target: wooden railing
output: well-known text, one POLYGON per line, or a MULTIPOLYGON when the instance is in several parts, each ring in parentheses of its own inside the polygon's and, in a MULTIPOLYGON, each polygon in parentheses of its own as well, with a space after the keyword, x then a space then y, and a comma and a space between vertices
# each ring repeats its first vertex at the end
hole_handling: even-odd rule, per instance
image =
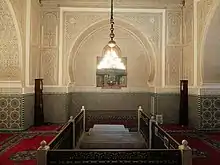
POLYGON ((91 150, 86 149, 88 150, 55 150, 51 151, 49 150, 47 154, 47 160, 46 164, 49 165, 61 164, 61 163, 65 165, 72 164, 99 164, 97 163, 106 164, 144 164, 159 165, 157 164, 164 165, 182 165, 182 160, 181 151, 179 150, 155 150, 143 149, 139 149, 113 150, 109 150, 111 149, 105 150, 102 149, 98 150, 91 150))
POLYGON ((95 164, 99 163, 112 164, 149 164, 154 165, 158 164, 163 165, 191 165, 192 161, 192 152, 186 141, 183 141, 182 146, 177 142, 167 133, 155 122, 154 117, 150 117, 139 107, 137 115, 137 124, 138 130, 149 143, 149 149, 115 150, 81 150, 75 149, 86 127, 85 124, 86 123, 85 119, 86 115, 84 106, 81 111, 75 118, 71 117, 69 121, 63 128, 54 140, 47 145, 45 141, 42 141, 40 146, 37 152, 37 163, 38 165, 73 164, 95 164))
POLYGON ((48 145, 50 149, 72 149, 73 147, 73 140, 72 140, 74 135, 73 130, 73 125, 72 121, 68 121, 67 125, 66 123, 65 125, 62 129, 48 145))
POLYGON ((74 148, 76 148, 82 135, 85 130, 85 110, 83 105, 81 111, 81 112, 75 117, 73 121, 74 125, 74 148))
POLYGON ((76 148, 83 133, 85 129, 85 110, 83 105, 82 108, 80 112, 74 118, 71 116, 68 122, 64 125, 62 129, 54 138, 48 145, 51 150, 58 149, 72 149, 76 148))
POLYGON ((149 149, 150 130, 150 118, 148 117, 146 113, 144 113, 141 107, 142 106, 139 106, 138 113, 138 129, 140 133, 141 133, 144 138, 146 143, 147 143, 149 149))
POLYGON ((169 149, 178 149, 178 148, 180 145, 176 140, 161 128, 156 122, 152 122, 151 126, 152 136, 151 144, 153 149, 162 149, 160 148, 169 149))

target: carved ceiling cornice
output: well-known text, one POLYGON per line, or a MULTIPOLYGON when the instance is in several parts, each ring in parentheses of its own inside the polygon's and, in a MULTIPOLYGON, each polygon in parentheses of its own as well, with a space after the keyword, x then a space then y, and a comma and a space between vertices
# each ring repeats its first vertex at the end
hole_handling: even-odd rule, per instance
MULTIPOLYGON (((182 0, 115 0, 115 7, 118 8, 180 8, 182 0)), ((94 1, 88 0, 41 0, 42 5, 46 7, 47 6, 56 7, 54 6, 63 7, 83 7, 96 8, 94 7, 101 8, 109 8, 110 0, 92 0, 94 1)))

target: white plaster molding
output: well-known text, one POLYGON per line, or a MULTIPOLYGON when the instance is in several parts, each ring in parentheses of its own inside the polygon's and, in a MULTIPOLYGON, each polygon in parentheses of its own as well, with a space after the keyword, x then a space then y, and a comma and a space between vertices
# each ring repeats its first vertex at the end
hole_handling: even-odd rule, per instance
POLYGON ((16 87, 14 88, 18 87, 22 87, 22 85, 21 81, 0 81, 0 88, 13 88, 16 87))
MULTIPOLYGON (((166 63, 165 65, 166 61, 166 14, 165 9, 162 13, 162 67, 161 65, 162 71, 162 87, 165 87, 166 79, 166 63)), ((156 66, 155 68, 157 68, 156 66)), ((157 73, 156 71, 155 73, 157 73)))
POLYGON ((194 19, 193 17, 194 21, 193 21, 194 23, 193 29, 194 28, 193 32, 194 31, 193 33, 194 37, 193 35, 194 41, 194 76, 193 85, 196 86, 198 85, 198 41, 197 43, 198 37, 198 30, 197 32, 198 28, 197 15, 197 7, 199 0, 194 0, 194 9, 193 13, 194 11, 193 15, 194 19))
MULTIPOLYGON (((10 15, 11 14, 13 19, 13 23, 14 23, 17 36, 18 42, 19 58, 20 66, 21 80, 24 81, 25 81, 25 77, 23 77, 23 73, 25 72, 25 68, 23 66, 23 62, 24 64, 23 59, 24 59, 23 56, 22 43, 21 34, 18 23, 15 12, 11 3, 9 0, 4 1, 6 2, 10 11, 10 15)), ((22 85, 24 85, 23 82, 22 85)))
MULTIPOLYGON (((128 13, 126 12, 133 13, 161 13, 165 11, 165 9, 144 9, 138 8, 140 9, 126 8, 127 9, 123 8, 115 8, 114 11, 114 13, 128 13)), ((78 8, 74 7, 61 7, 60 10, 64 12, 64 11, 68 12, 67 11, 85 12, 107 12, 109 13, 111 9, 109 7, 107 8, 84 8, 76 7, 78 8)))
POLYGON ((22 92, 22 88, 18 88, 20 87, 16 88, 17 87, 12 88, 1 88, 0 86, 0 93, 1 95, 8 94, 21 94, 22 92))
POLYGON ((65 77, 66 80, 66 77, 65 76, 63 77, 63 57, 64 59, 63 52, 63 35, 64 31, 63 26, 63 14, 64 12, 61 7, 60 12, 60 21, 59 25, 60 23, 59 27, 60 25, 59 30, 60 30, 59 33, 59 58, 58 56, 59 62, 58 66, 59 70, 59 73, 58 71, 59 75, 58 75, 59 77, 58 84, 61 85, 63 84, 63 79, 65 77))
MULTIPOLYGON (((201 85, 209 84, 207 83, 203 83, 204 65, 204 49, 205 43, 209 28, 211 24, 212 19, 214 16, 217 9, 220 4, 220 0, 212 0, 214 1, 211 8, 212 8, 208 14, 208 16, 206 22, 204 26, 205 26, 204 28, 201 44, 199 48, 200 56, 200 60, 198 61, 199 63, 199 68, 197 69, 200 69, 200 80, 201 80, 200 84, 197 84, 203 86, 201 85)), ((198 52, 198 43, 196 49, 198 52)), ((197 2, 196 6, 196 8, 198 4, 197 2)), ((198 2, 201 0, 197 0, 198 2)), ((210 84, 212 84, 211 82, 210 84)), ((197 8, 196 9, 197 11, 197 8)), ((197 21, 196 22, 197 24, 197 21)), ((197 31, 196 32, 197 34, 197 31)))
MULTIPOLYGON (((181 0, 162 0, 164 1, 156 0, 134 0, 119 1, 121 0, 115 2, 115 7, 132 8, 179 8, 180 6, 181 0)), ((93 1, 89 0, 61 0, 42 0, 42 3, 44 7, 51 7, 49 6, 58 7, 56 6, 63 7, 67 6, 76 7, 87 7, 92 6, 100 8, 101 7, 109 7, 109 2, 105 0, 97 0, 93 1)))
POLYGON ((31 34, 31 0, 27 0, 26 13, 26 47, 25 45, 26 49, 25 64, 25 84, 28 85, 30 84, 29 80, 30 80, 30 54, 30 50, 31 34))

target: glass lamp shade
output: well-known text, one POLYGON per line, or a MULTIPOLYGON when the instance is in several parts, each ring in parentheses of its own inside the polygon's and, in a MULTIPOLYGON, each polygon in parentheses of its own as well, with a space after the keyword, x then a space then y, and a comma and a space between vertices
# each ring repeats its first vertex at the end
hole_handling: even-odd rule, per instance
POLYGON ((97 69, 116 69, 125 70, 126 68, 124 64, 121 59, 121 52, 120 48, 116 45, 114 41, 112 43, 111 40, 108 44, 108 45, 105 46, 103 50, 102 57, 103 57, 101 61, 99 63, 97 67, 97 69))

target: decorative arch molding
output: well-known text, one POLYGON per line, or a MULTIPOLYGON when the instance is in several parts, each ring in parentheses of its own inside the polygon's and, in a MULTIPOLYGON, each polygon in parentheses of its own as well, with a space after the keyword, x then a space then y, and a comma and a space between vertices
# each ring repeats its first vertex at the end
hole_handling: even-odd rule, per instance
MULTIPOLYGON (((18 48, 17 46, 18 51, 19 65, 18 67, 20 68, 20 79, 16 80, 13 80, 12 85, 13 86, 20 86, 24 83, 21 83, 24 81, 22 75, 22 73, 24 70, 22 67, 23 62, 22 53, 23 52, 22 47, 22 41, 21 34, 18 22, 16 16, 14 9, 10 1, 11 0, 1 0, 3 1, 1 2, 6 4, 8 8, 8 12, 9 12, 13 21, 13 24, 15 28, 16 36, 16 40, 18 40, 14 43, 17 44, 18 48)), ((4 82, 6 82, 5 80, 4 82)), ((1 83, 0 85, 2 85, 1 83)))
MULTIPOLYGON (((148 84, 152 84, 154 80, 156 72, 156 59, 155 54, 152 43, 151 43, 147 37, 136 28, 127 22, 120 20, 122 19, 117 18, 115 22, 117 22, 117 26, 128 32, 133 37, 140 42, 143 47, 144 48, 146 57, 144 58, 149 58, 150 64, 150 73, 148 77, 148 84)), ((82 45, 91 35, 105 27, 110 24, 108 19, 104 19, 91 25, 91 26, 82 32, 72 44, 72 47, 69 54, 68 59, 68 64, 69 80, 72 84, 73 83, 75 82, 74 73, 75 69, 74 70, 71 68, 75 68, 75 57, 77 56, 79 50, 82 45)))
MULTIPOLYGON (((204 27, 204 32, 203 30, 201 44, 199 48, 200 55, 199 68, 201 72, 200 79, 201 80, 200 85, 208 85, 206 84, 205 84, 203 80, 204 80, 204 56, 205 46, 209 30, 210 27, 213 19, 217 10, 219 9, 220 11, 220 1, 218 0, 213 0, 213 2, 210 8, 210 10, 207 17, 204 27)), ((202 1, 200 0, 197 2, 202 1)))

